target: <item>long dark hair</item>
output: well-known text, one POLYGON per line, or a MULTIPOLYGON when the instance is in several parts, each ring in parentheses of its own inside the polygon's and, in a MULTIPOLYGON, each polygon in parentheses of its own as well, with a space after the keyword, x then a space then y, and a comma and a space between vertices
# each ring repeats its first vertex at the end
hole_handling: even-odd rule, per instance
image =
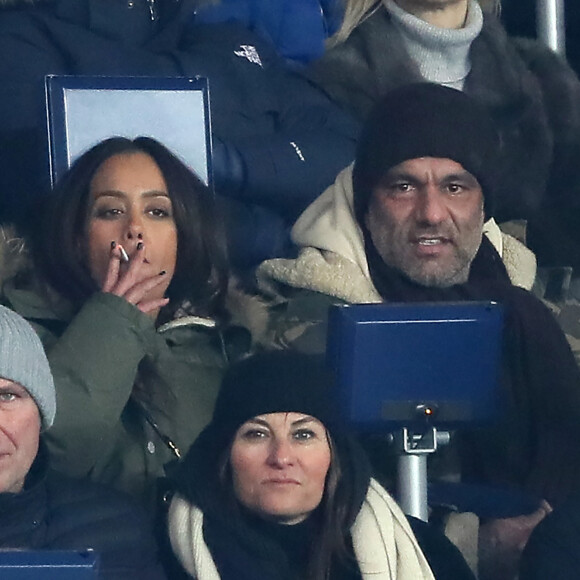
POLYGON ((49 285, 78 309, 94 293, 99 290, 88 269, 82 241, 85 235, 90 199, 90 184, 95 174, 104 162, 115 155, 137 153, 147 154, 156 162, 166 182, 177 230, 177 260, 175 272, 167 291, 170 301, 160 314, 161 319, 169 319, 181 304, 188 302, 197 314, 219 318, 224 315, 224 302, 228 279, 228 268, 223 227, 217 218, 213 194, 205 184, 162 144, 148 137, 140 137, 134 140, 121 137, 113 137, 101 142, 82 155, 63 177, 45 201, 33 245, 35 262, 49 285))

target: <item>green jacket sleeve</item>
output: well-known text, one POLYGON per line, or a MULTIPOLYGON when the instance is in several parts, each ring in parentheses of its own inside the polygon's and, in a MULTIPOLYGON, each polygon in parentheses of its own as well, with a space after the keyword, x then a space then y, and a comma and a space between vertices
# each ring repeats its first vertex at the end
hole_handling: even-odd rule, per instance
POLYGON ((96 461, 110 450, 123 410, 127 403, 132 391, 139 364, 146 354, 148 341, 154 341, 156 337, 153 321, 135 307, 119 297, 109 294, 97 294, 88 301, 74 318, 60 338, 48 350, 48 356, 54 378, 57 397, 57 415, 53 426, 46 436, 55 469, 68 474, 81 477, 89 474, 96 461))

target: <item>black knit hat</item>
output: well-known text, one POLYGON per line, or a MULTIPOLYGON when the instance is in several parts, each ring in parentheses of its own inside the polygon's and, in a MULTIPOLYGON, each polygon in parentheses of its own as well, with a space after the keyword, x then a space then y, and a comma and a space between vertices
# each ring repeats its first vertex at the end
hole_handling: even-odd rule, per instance
POLYGON ((486 215, 492 217, 498 151, 500 147, 500 139, 493 120, 483 106, 460 91, 432 83, 416 83, 393 90, 377 105, 366 122, 359 139, 353 172, 354 206, 358 221, 363 224, 372 191, 389 169, 405 161, 423 157, 446 158, 457 162, 477 179, 483 191, 486 215))
POLYGON ((230 446, 237 430, 244 422, 256 416, 276 412, 292 412, 303 413, 317 418, 333 436, 335 431, 341 432, 343 428, 336 429, 340 422, 335 400, 331 393, 332 376, 326 367, 323 356, 309 355, 288 351, 272 351, 249 357, 231 366, 223 379, 216 403, 212 420, 194 442, 185 460, 186 470, 196 471, 202 465, 213 465, 230 446))
POLYGON ((230 367, 223 380, 216 404, 211 425, 217 428, 235 431, 244 422, 258 415, 279 412, 298 412, 313 416, 328 426, 336 423, 338 416, 331 393, 332 377, 324 362, 324 357, 287 351, 275 351, 259 354, 248 358, 230 367))

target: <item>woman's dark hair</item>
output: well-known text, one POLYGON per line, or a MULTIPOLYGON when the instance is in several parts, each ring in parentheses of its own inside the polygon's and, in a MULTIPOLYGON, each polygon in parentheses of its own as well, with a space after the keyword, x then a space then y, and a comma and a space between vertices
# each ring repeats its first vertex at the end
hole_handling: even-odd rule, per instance
POLYGON ((90 203, 90 185, 94 176, 103 163, 115 155, 141 153, 149 155, 159 167, 167 186, 177 230, 177 260, 175 272, 167 291, 170 302, 162 311, 160 318, 168 319, 183 302, 188 302, 199 315, 222 316, 228 277, 228 268, 222 224, 217 218, 213 194, 203 182, 163 145, 151 138, 142 137, 132 140, 121 137, 113 137, 99 143, 81 156, 59 182, 44 204, 33 246, 35 261, 46 281, 60 294, 69 300, 78 310, 90 295, 99 290, 89 271, 86 261, 84 240, 90 203))

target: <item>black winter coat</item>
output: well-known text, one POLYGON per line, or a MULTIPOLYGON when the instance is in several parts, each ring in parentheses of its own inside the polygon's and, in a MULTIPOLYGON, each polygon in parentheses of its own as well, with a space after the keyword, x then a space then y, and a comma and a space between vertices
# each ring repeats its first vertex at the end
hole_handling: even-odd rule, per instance
POLYGON ((165 578, 158 562, 156 546, 151 531, 151 524, 139 507, 127 496, 118 491, 83 480, 75 480, 48 470, 45 453, 41 452, 28 475, 24 490, 18 494, 0 493, 0 549, 21 548, 36 550, 83 550, 92 547, 100 556, 99 580, 161 580, 165 578))

